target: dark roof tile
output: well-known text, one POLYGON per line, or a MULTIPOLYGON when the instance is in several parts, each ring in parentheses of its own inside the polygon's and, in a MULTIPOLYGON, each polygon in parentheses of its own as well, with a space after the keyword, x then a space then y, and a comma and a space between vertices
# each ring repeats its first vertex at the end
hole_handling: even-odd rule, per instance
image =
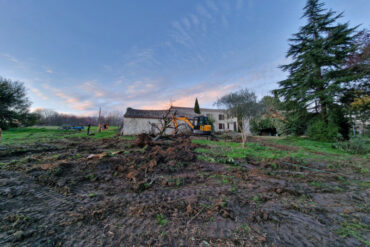
MULTIPOLYGON (((130 108, 128 108, 124 116, 126 118, 150 118, 159 119, 163 118, 168 111, 169 110, 142 110, 130 108)), ((174 114, 180 117, 185 116, 190 119, 193 119, 195 116, 202 115, 194 113, 193 108, 179 107, 171 107, 171 116, 174 114)))

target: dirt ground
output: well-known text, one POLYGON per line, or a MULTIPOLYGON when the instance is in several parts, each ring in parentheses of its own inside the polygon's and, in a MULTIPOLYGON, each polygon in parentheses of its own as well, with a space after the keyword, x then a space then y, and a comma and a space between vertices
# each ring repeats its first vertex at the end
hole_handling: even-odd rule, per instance
POLYGON ((304 164, 312 169, 305 169, 295 165, 298 161, 291 159, 283 159, 270 164, 257 162, 247 157, 231 165, 201 161, 197 159, 196 146, 187 137, 153 143, 142 135, 138 140, 129 141, 116 138, 97 140, 79 138, 67 140, 60 140, 46 144, 37 143, 24 146, 13 146, 11 150, 0 150, 0 246, 366 246, 370 238, 369 227, 369 188, 361 184, 348 182, 353 180, 366 182, 366 176, 356 175, 344 167, 338 168, 337 173, 325 172, 329 164, 310 162, 304 164), (358 235, 351 233, 355 228, 358 235))

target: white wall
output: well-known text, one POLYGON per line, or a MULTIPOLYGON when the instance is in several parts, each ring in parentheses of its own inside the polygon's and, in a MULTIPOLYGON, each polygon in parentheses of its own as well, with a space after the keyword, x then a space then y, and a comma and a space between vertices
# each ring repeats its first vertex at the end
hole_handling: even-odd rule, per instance
MULTIPOLYGON (((142 118, 124 118, 123 135, 137 135, 143 133, 151 134, 151 133, 155 134, 159 132, 155 129, 157 128, 152 128, 151 123, 160 126, 161 121, 160 119, 142 118)), ((189 130, 189 128, 185 125, 178 121, 179 126, 178 128, 180 132, 190 131, 189 130)), ((174 132, 174 128, 170 128, 166 129, 165 135, 172 135, 174 132)))
POLYGON ((226 112, 221 110, 219 111, 211 110, 213 111, 208 111, 205 109, 201 109, 201 114, 210 117, 214 120, 214 131, 217 132, 237 131, 238 129, 237 122, 237 118, 227 118, 227 114, 226 112), (224 129, 219 129, 219 123, 224 124, 224 129), (220 114, 224 115, 224 120, 219 120, 219 116, 220 114), (234 129, 234 123, 236 123, 236 129, 234 129), (229 129, 228 126, 228 122, 229 124, 229 129))

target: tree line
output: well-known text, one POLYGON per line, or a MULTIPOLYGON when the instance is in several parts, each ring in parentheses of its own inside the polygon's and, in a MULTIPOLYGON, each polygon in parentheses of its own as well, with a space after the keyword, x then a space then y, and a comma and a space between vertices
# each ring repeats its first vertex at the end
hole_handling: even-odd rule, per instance
MULTIPOLYGON (((85 126, 90 124, 93 125, 99 125, 99 118, 96 116, 78 116, 70 114, 59 113, 51 109, 38 109, 33 112, 38 115, 39 119, 37 123, 38 125, 53 126, 71 125, 72 126, 85 126)), ((103 124, 107 124, 111 126, 121 126, 123 119, 123 114, 118 111, 114 111, 102 114, 100 122, 103 124)))

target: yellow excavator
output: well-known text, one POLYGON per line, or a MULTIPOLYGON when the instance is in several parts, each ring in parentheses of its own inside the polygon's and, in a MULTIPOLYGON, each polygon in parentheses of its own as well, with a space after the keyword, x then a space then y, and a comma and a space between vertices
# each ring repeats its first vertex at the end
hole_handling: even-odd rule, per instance
POLYGON ((172 116, 172 120, 174 124, 175 130, 175 134, 177 134, 179 125, 177 121, 184 121, 192 130, 193 134, 200 135, 212 135, 212 127, 210 124, 207 116, 196 116, 194 119, 193 124, 186 116, 178 117, 174 115, 172 116))

